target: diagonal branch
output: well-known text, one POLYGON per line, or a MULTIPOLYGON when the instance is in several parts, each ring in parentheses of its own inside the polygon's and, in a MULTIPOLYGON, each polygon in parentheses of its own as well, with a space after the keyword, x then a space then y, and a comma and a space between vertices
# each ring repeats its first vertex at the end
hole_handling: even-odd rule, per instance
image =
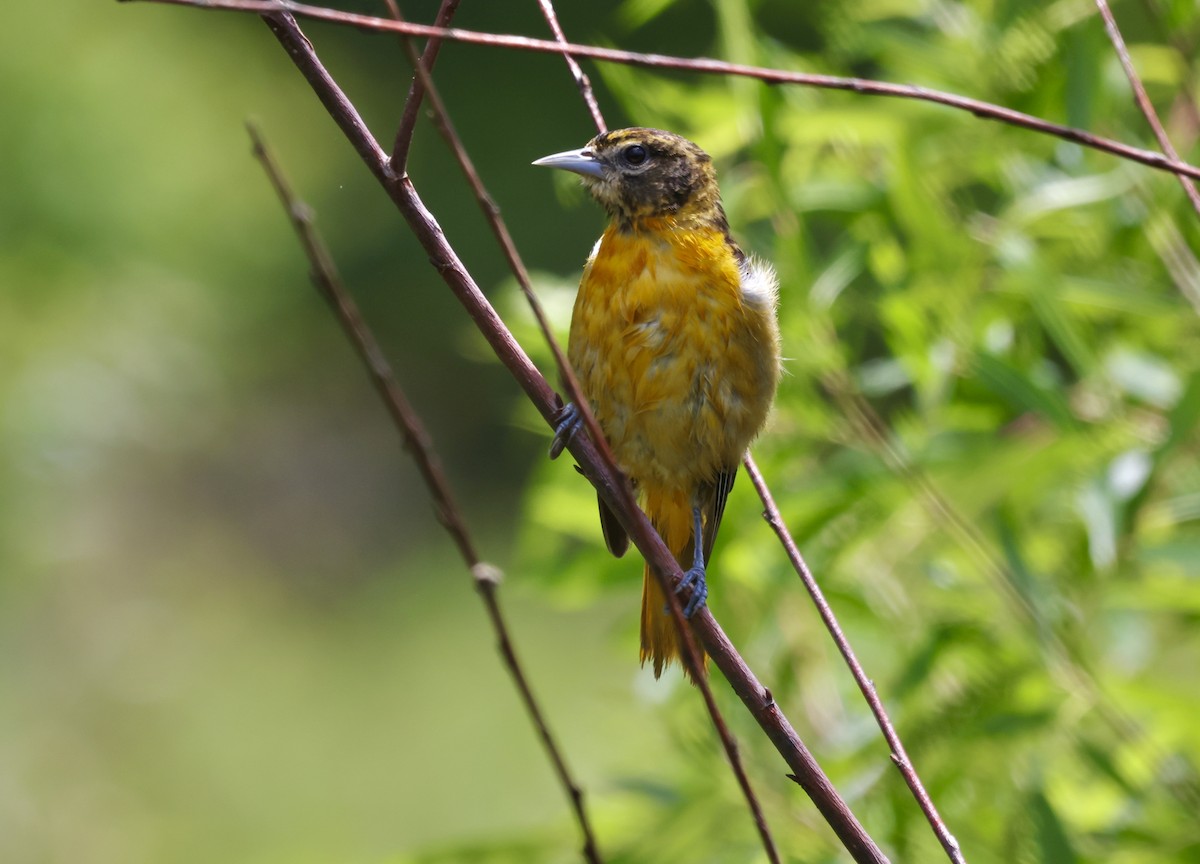
POLYGON ((515 652, 497 596, 502 571, 480 559, 426 429, 396 379, 381 348, 344 285, 325 244, 315 228, 310 207, 297 198, 257 127, 250 122, 247 126, 255 152, 287 212, 310 263, 312 279, 330 305, 368 372, 403 440, 405 449, 412 455, 434 502, 438 520, 452 537, 468 567, 487 610, 502 657, 571 804, 584 839, 583 856, 591 864, 602 864, 584 804, 582 788, 574 781, 515 652))
MULTIPOLYGON (((821 383, 850 421, 866 446, 913 491, 925 511, 953 537, 1024 621, 1035 628, 1037 639, 1044 642, 1050 671, 1072 692, 1084 693, 1092 707, 1121 740, 1131 744, 1145 738, 1132 716, 1114 704, 1093 672, 1077 660, 1057 627, 1047 627, 1028 597, 1016 588, 1016 579, 973 522, 957 509, 927 474, 894 445, 886 423, 841 370, 824 375, 821 383)), ((1166 791, 1192 813, 1200 807, 1200 796, 1187 784, 1167 784, 1166 791)), ((1161 749, 1154 748, 1159 762, 1169 758, 1161 749)))
POLYGON ((833 611, 803 558, 783 519, 764 478, 748 452, 743 463, 764 506, 764 517, 779 539, 789 559, 804 585, 872 712, 891 750, 891 757, 914 796, 942 846, 954 864, 966 864, 958 842, 948 829, 923 785, 885 709, 873 683, 859 662, 833 611))
MULTIPOLYGON (((390 163, 393 171, 404 172, 407 168, 407 162, 416 122, 424 92, 420 76, 414 75, 405 104, 393 147, 390 163)), ((441 37, 430 37, 420 58, 421 66, 427 70, 432 70, 442 43, 441 37)), ((461 0, 443 0, 435 18, 435 24, 440 27, 448 27, 456 12, 461 0)), ((399 8, 394 0, 386 0, 394 18, 402 21, 399 8)))
MULTIPOLYGON (((607 128, 594 93, 590 80, 568 49, 564 47, 563 56, 597 128, 598 133, 604 132, 607 128)), ((569 44, 558 20, 552 0, 537 0, 544 16, 557 42, 565 46, 569 44)))
MULTIPOLYGON (((1156 112, 1133 64, 1122 35, 1110 8, 1106 0, 1094 0, 1104 22, 1105 29, 1113 45, 1134 94, 1136 102, 1152 129, 1162 151, 1172 161, 1179 161, 1179 157, 1156 112)), ((1185 176, 1177 175, 1180 183, 1195 211, 1200 215, 1200 196, 1194 183, 1185 176)))
MULTIPOLYGON (((576 393, 573 398, 577 406, 586 402, 578 388, 574 371, 555 339, 548 319, 533 289, 529 275, 498 207, 488 192, 454 127, 436 86, 411 45, 406 42, 405 46, 431 106, 435 125, 454 154, 532 310, 544 337, 552 349, 564 379, 576 393)), ((719 710, 706 677, 700 673, 702 661, 688 632, 678 596, 672 588, 668 574, 659 572, 657 576, 670 605, 682 646, 684 659, 701 694, 736 778, 745 798, 769 861, 778 864, 780 859, 760 804, 747 775, 735 741, 719 710)), ((627 484, 621 486, 630 506, 637 507, 627 484)), ((594 441, 605 441, 598 427, 593 433, 594 441)), ((608 465, 616 473, 615 461, 608 465)))
MULTIPOLYGON (((284 0, 139 0, 147 2, 266 15, 284 13, 375 31, 382 31, 543 53, 561 54, 567 50, 574 56, 643 67, 755 78, 768 83, 797 85, 928 102, 968 112, 980 118, 993 120, 1059 138, 1159 170, 1200 179, 1200 167, 1169 158, 1161 153, 1139 148, 979 100, 916 86, 854 78, 803 73, 732 63, 706 58, 683 58, 517 36, 438 27, 345 12, 284 0)), ((117 0, 121 2, 139 2, 135 0, 117 0)))
MULTIPOLYGON (((392 170, 387 156, 361 120, 360 115, 322 65, 309 42, 290 15, 280 13, 262 16, 337 124, 395 204, 446 283, 464 307, 497 356, 546 420, 551 423, 560 411, 556 395, 526 355, 468 273, 432 215, 423 204, 410 178, 392 170)), ((734 690, 792 770, 794 780, 802 786, 855 861, 864 864, 882 864, 887 860, 816 762, 770 694, 745 663, 706 607, 692 618, 692 628, 734 690)), ((569 449, 651 566, 676 582, 682 575, 679 566, 641 511, 631 503, 624 480, 605 463, 589 436, 575 436, 569 449)))

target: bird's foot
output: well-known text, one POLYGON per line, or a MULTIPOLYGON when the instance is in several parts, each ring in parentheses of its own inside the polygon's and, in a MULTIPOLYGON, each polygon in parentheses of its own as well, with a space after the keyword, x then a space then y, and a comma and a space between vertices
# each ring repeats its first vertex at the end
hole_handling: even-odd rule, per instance
POLYGON ((549 451, 549 458, 553 460, 558 458, 578 432, 582 424, 582 416, 575 403, 566 403, 555 419, 555 433, 549 451))
POLYGON ((676 587, 676 595, 691 587, 691 596, 683 612, 685 618, 691 618, 693 614, 705 605, 708 593, 705 575, 705 568, 701 566, 694 566, 683 573, 683 577, 676 587))

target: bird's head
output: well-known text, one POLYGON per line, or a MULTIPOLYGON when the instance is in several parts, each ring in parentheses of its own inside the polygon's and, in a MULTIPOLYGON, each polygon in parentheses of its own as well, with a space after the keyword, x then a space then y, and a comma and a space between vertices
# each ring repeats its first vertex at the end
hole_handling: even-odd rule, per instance
POLYGON ((601 133, 581 149, 563 152, 536 160, 533 164, 564 169, 581 175, 590 194, 622 226, 634 228, 647 219, 671 217, 678 221, 724 222, 712 158, 695 144, 676 134, 660 130, 635 127, 601 133))

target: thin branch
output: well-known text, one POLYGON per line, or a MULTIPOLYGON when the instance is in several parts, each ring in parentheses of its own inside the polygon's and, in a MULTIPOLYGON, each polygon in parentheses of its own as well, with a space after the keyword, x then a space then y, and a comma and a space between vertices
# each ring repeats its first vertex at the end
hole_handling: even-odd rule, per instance
MULTIPOLYGON (((992 549, 973 521, 960 512, 923 470, 912 462, 892 441, 890 429, 845 373, 840 370, 824 375, 821 382, 867 446, 878 455, 882 462, 911 488, 928 514, 954 538, 988 578, 999 593, 1009 600, 1020 617, 1036 629, 1037 638, 1045 643, 1049 669, 1070 692, 1085 693, 1100 716, 1122 741, 1132 744, 1145 737, 1133 718, 1113 704, 1092 672, 1077 661, 1057 628, 1046 628, 1042 617, 1026 595, 1015 588, 1016 580, 1010 569, 992 549)), ((1184 784, 1166 784, 1167 791, 1191 812, 1200 809, 1200 797, 1184 784)), ((1158 747, 1143 741, 1143 746, 1154 747, 1159 763, 1167 758, 1158 747)))
MULTIPOLYGON (((1161 149, 1167 157, 1173 161, 1179 161, 1178 155, 1150 100, 1141 80, 1134 66, 1119 28, 1106 0, 1094 0, 1103 20, 1106 32, 1113 45, 1133 92, 1138 106, 1152 129, 1161 149)), ((1181 175, 1177 175, 1179 182, 1197 214, 1200 215, 1200 194, 1191 180, 1181 175)))
MULTIPOLYGON (((563 56, 574 79, 586 106, 591 114, 598 133, 606 131, 607 127, 594 93, 590 80, 567 48, 563 48, 563 56)), ((538 0, 544 16, 557 42, 565 46, 569 44, 558 20, 552 0, 538 0)))
POLYGON ((146 2, 267 15, 284 12, 368 30, 390 32, 543 53, 561 54, 567 50, 574 56, 643 67, 755 78, 769 83, 798 85, 934 103, 1065 140, 1160 170, 1200 179, 1200 167, 1168 158, 1164 154, 1139 148, 979 100, 916 86, 862 79, 802 73, 726 62, 707 58, 683 58, 517 36, 437 27, 339 11, 285 0, 118 0, 122 2, 146 2))
MULTIPOLYGON (((529 275, 499 209, 487 190, 453 125, 439 91, 411 45, 406 42, 405 46, 431 106, 435 125, 456 158, 505 256, 511 270, 532 309, 543 335, 553 352, 564 380, 575 393, 572 397, 578 407, 586 403, 570 363, 557 343, 548 318, 532 287, 529 275)), ((674 607, 672 614, 684 648, 683 657, 698 687, 736 778, 745 798, 769 861, 778 864, 780 859, 760 804, 746 773, 736 743, 721 714, 702 670, 702 662, 689 635, 678 597, 667 573, 657 573, 669 605, 674 607)), ((607 443, 597 424, 592 434, 595 441, 603 443, 602 453, 607 451, 607 443)), ((627 484, 621 486, 630 507, 637 507, 627 484)), ((615 474, 619 471, 609 454, 606 459, 615 474)))
POLYGON ((1183 64, 1185 74, 1179 84, 1179 94, 1172 107, 1185 115, 1188 126, 1184 149, 1190 149, 1200 125, 1200 101, 1197 97, 1196 83, 1195 52, 1193 48, 1197 40, 1194 35, 1188 34, 1165 20, 1165 12, 1160 0, 1141 0, 1141 4, 1154 23, 1162 41, 1170 46, 1177 52, 1179 61, 1183 64))
POLYGON ((747 452, 743 463, 764 506, 763 516, 778 537, 790 561, 812 599, 816 608, 871 710, 891 750, 891 757, 911 791, 941 844, 954 864, 967 864, 958 843, 948 829, 923 785, 885 709, 872 681, 860 664, 833 611, 803 558, 783 519, 764 478, 751 455, 747 452))
MULTIPOLYGON (((392 171, 388 159, 340 88, 324 68, 307 39, 289 14, 278 13, 262 16, 330 114, 398 208, 433 264, 496 354, 544 418, 552 424, 561 406, 549 384, 528 358, 462 264, 437 222, 425 207, 410 178, 392 171)), ((692 628, 717 666, 793 772, 793 779, 802 786, 855 861, 861 864, 882 864, 887 860, 832 785, 771 696, 742 659, 706 607, 692 617, 692 628)), ((631 505, 624 480, 601 459, 591 437, 576 435, 568 447, 651 567, 677 581, 683 576, 678 564, 638 507, 631 505)))
POLYGON ((582 788, 574 781, 517 657, 497 596, 502 572, 479 558, 429 435, 395 377, 377 341, 343 283, 330 254, 315 227, 311 208, 297 197, 255 124, 247 123, 255 157, 259 159, 286 210, 312 268, 312 279, 331 307, 361 359, 403 439, 405 449, 412 455, 434 502, 438 520, 450 534, 469 569, 486 608, 504 661, 561 783, 567 793, 584 841, 583 852, 585 860, 594 864, 602 862, 584 804, 582 788))
POLYGON ((311 267, 310 275, 316 287, 329 304, 371 377, 373 383, 402 437, 404 449, 411 454, 432 497, 438 522, 447 530, 469 567, 477 566, 480 559, 451 490, 443 468, 426 429, 399 384, 381 348, 342 281, 327 247, 316 228, 312 208, 297 197, 256 124, 247 121, 247 129, 253 144, 253 154, 261 163, 286 211, 311 267))
MULTIPOLYGON (((424 92, 420 77, 414 74, 394 142, 390 163, 393 170, 402 173, 407 170, 407 163, 417 119, 424 92)), ((443 40, 439 37, 431 37, 427 42, 419 61, 424 69, 432 71, 443 40)), ((439 27, 448 27, 456 12, 461 0, 443 0, 435 18, 435 24, 439 27)), ((385 0, 394 18, 398 21, 403 20, 396 0, 385 0)))
MULTIPOLYGON (((487 191, 475 167, 452 124, 430 73, 407 40, 402 40, 407 54, 414 67, 415 80, 420 83, 421 92, 429 95, 435 126, 452 151, 490 226, 550 348, 560 375, 570 398, 578 408, 584 424, 597 443, 602 456, 613 470, 617 471, 615 460, 591 409, 583 395, 571 365, 554 338, 551 325, 532 287, 531 281, 505 223, 500 217, 499 207, 487 191)), ((400 15, 394 0, 387 0, 395 15, 400 15)))

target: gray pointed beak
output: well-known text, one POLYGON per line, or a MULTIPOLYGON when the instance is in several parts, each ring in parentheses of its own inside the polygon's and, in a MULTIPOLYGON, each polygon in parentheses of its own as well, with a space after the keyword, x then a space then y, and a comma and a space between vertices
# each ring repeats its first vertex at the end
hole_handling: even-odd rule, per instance
POLYGON ((557 168, 573 172, 581 175, 602 178, 604 169, 602 164, 588 148, 577 150, 567 151, 543 157, 534 161, 533 165, 557 168))

